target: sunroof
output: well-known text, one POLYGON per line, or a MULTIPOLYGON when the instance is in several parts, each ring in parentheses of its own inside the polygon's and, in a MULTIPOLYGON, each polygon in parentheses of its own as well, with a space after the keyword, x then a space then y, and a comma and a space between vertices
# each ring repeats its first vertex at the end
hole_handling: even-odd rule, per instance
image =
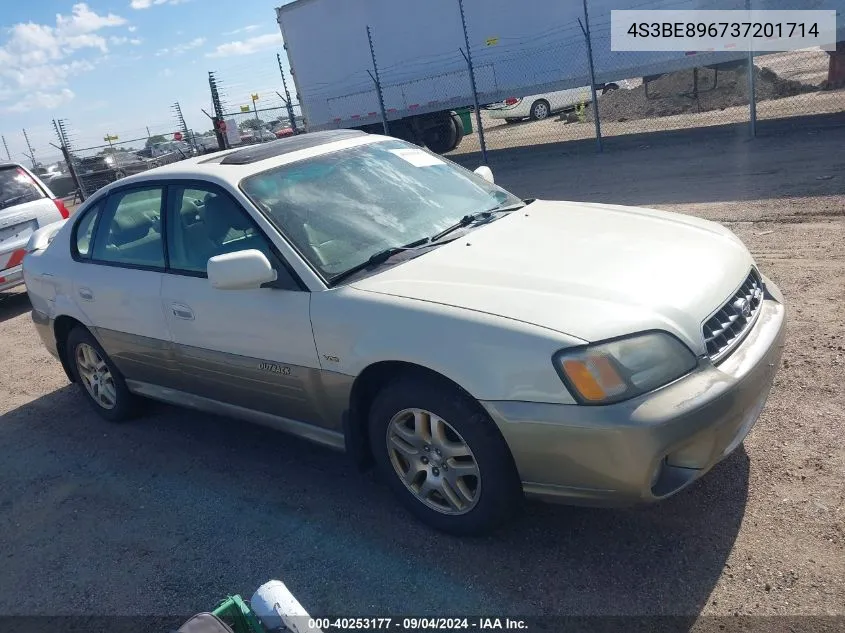
POLYGON ((245 165, 296 151, 319 146, 332 142, 366 135, 362 131, 342 129, 322 131, 293 136, 248 147, 228 154, 220 161, 220 165, 245 165))

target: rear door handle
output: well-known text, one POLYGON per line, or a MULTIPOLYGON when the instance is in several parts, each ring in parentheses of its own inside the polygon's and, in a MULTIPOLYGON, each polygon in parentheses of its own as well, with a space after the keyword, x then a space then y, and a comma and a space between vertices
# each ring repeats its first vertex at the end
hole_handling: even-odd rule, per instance
POLYGON ((172 314, 176 317, 181 319, 190 320, 194 320, 195 316, 192 310, 189 306, 182 304, 177 303, 173 303, 171 306, 172 314))
POLYGON ((81 298, 86 301, 93 301, 94 297, 93 292, 88 288, 83 287, 78 289, 78 293, 81 298))

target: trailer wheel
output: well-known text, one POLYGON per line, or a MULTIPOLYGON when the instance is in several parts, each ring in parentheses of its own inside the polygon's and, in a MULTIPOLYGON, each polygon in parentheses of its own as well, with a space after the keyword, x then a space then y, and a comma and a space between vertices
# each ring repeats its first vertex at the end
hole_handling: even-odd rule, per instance
POLYGON ((443 123, 425 130, 424 135, 424 144, 432 151, 439 154, 443 154, 453 149, 457 146, 458 138, 458 129, 452 117, 448 117, 443 123))
POLYGON ((455 143, 452 149, 455 149, 460 143, 465 135, 465 130, 464 126, 463 121, 458 114, 453 112, 451 115, 451 118, 455 126, 456 132, 456 138, 455 143))
POLYGON ((422 144, 410 124, 404 121, 392 122, 390 126, 391 135, 404 141, 418 145, 422 144))

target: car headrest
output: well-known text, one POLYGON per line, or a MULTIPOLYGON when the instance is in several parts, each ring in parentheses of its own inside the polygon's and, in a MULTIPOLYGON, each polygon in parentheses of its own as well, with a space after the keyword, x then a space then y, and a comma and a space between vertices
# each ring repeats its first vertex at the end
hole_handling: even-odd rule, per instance
POLYGON ((251 223, 243 210, 227 196, 222 195, 206 196, 204 208, 204 220, 209 237, 217 243, 221 240, 233 229, 243 231, 251 228, 251 223))
POLYGON ((154 224, 154 219, 144 211, 139 209, 136 210, 132 209, 125 210, 121 209, 119 214, 116 214, 111 223, 112 243, 119 246, 142 239, 147 235, 154 224))
POLYGON ((200 216, 200 207, 192 198, 183 197, 183 202, 180 211, 180 216, 183 226, 190 226, 199 220, 200 216))

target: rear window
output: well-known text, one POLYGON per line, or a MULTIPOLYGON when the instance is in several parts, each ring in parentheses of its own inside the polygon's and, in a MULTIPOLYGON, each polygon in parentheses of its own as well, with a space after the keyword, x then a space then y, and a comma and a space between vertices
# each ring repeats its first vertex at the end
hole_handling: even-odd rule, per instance
POLYGON ((18 167, 0 168, 0 210, 46 197, 44 193, 27 172, 18 167))

